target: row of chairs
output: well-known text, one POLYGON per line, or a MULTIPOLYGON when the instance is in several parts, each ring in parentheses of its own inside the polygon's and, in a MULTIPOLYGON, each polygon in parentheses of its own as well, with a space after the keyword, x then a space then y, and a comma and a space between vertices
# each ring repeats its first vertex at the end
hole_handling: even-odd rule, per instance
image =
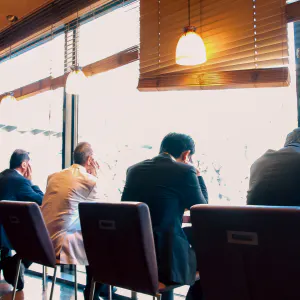
MULTIPOLYGON (((299 299, 300 295, 298 286, 300 279, 300 219, 299 208, 273 207, 225 207, 206 205, 198 205, 191 208, 191 217, 194 235, 196 253, 205 300, 282 300, 299 299)), ((79 203, 80 218, 85 248, 93 276, 93 285, 97 282, 132 290, 132 298, 136 298, 136 293, 143 293, 159 299, 162 292, 179 287, 177 286, 166 286, 159 282, 150 215, 147 205, 142 203, 79 203)), ((57 268, 54 250, 39 208, 35 203, 0 201, 0 218, 11 242, 20 259, 19 264, 24 259, 55 269, 51 289, 50 300, 53 296, 57 268)), ((16 287, 19 269, 17 269, 15 283, 16 287)), ((89 298, 93 300, 93 288, 89 298)), ((11 299, 15 299, 15 288, 11 299)))

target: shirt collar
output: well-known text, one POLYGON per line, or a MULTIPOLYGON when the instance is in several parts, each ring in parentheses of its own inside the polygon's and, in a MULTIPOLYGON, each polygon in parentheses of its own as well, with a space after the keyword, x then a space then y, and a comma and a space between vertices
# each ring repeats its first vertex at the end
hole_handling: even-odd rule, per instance
POLYGON ((86 168, 81 165, 77 164, 73 164, 72 167, 77 168, 83 173, 87 173, 86 168))
POLYGON ((14 169, 16 172, 22 176, 24 175, 19 171, 20 170, 15 169, 14 169))
POLYGON ((287 145, 283 148, 291 148, 297 152, 300 153, 300 144, 298 143, 291 143, 287 145))
POLYGON ((172 155, 167 152, 164 152, 161 154, 169 156, 172 160, 176 162, 176 160, 172 155))

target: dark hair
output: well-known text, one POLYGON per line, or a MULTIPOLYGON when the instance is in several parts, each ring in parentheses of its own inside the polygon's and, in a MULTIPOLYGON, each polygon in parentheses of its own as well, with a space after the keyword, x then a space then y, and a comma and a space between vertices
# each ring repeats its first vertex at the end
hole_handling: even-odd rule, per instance
POLYGON ((179 158, 184 151, 186 151, 190 150, 190 155, 193 155, 195 152, 195 144, 193 140, 189 135, 177 133, 169 133, 169 134, 165 136, 161 144, 160 151, 160 153, 166 152, 173 156, 175 159, 179 158))
POLYGON ((84 165, 87 161, 88 157, 92 155, 93 153, 93 151, 90 144, 86 142, 80 142, 76 147, 73 154, 73 159, 75 164, 77 164, 84 165))
POLYGON ((21 166, 22 162, 31 160, 30 159, 29 154, 30 153, 26 151, 21 149, 16 149, 11 156, 10 161, 10 169, 15 169, 21 166))

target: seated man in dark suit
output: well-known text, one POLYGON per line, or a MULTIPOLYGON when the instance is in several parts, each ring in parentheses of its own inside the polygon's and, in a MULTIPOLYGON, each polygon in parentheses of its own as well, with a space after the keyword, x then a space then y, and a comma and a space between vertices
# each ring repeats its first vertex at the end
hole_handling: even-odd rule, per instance
MULTIPOLYGON (((192 285, 187 296, 188 299, 196 299, 200 300, 202 296, 201 286, 199 281, 195 283, 196 267, 197 267, 195 254, 182 228, 182 218, 185 210, 196 204, 207 204, 208 198, 206 187, 204 181, 199 172, 192 164, 192 156, 195 151, 195 145, 193 139, 189 136, 182 134, 174 133, 170 133, 162 141, 160 150, 160 154, 152 159, 141 162, 133 166, 128 169, 126 183, 122 197, 122 201, 144 202, 149 206, 152 222, 160 282, 169 285, 169 284, 192 285)), ((164 300, 169 299, 173 299, 173 292, 167 292, 162 295, 164 300)))
MULTIPOLYGON (((41 205, 43 197, 43 193, 38 186, 32 184, 32 169, 30 163, 29 153, 20 149, 16 149, 13 153, 10 159, 10 168, 3 171, 0 175, 0 200, 26 201, 31 202, 35 202, 39 205, 41 205)), ((8 258, 1 261, 0 268, 3 268, 4 275, 7 282, 13 284, 14 275, 16 262, 17 262, 16 257, 8 258)), ((1 246, 3 250, 0 252, 3 260, 3 253, 9 255, 10 245, 5 233, 3 229, 1 231, 1 246)), ((18 289, 23 289, 23 277, 24 267, 22 265, 19 283, 18 284, 18 289)), ((23 262, 28 267, 30 263, 23 262)))
POLYGON ((39 205, 42 205, 43 193, 38 186, 32 184, 32 169, 30 164, 30 160, 29 153, 20 149, 16 149, 13 153, 10 159, 10 168, 3 171, 0 175, 0 200, 5 200, 24 201, 35 202, 39 205))
POLYGON ((287 136, 287 137, 284 147, 278 151, 269 150, 252 165, 250 175, 249 192, 248 190, 247 203, 249 205, 261 205, 284 206, 300 206, 300 186, 299 182, 300 176, 300 128, 297 128, 287 136))

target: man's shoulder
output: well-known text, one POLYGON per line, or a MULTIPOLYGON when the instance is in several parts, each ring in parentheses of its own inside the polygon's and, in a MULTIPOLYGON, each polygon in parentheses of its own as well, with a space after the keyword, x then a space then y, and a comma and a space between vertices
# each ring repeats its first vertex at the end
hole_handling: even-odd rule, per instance
POLYGON ((150 165, 152 161, 151 159, 146 159, 148 160, 144 160, 140 162, 134 164, 129 167, 128 166, 127 172, 137 171, 146 166, 149 166, 150 165))
POLYGON ((25 177, 21 175, 15 170, 10 169, 6 169, 0 173, 0 179, 12 180, 17 181, 22 181, 26 182, 28 180, 25 177))
POLYGON ((91 185, 95 185, 98 181, 97 177, 87 173, 88 172, 83 172, 79 169, 74 167, 74 165, 70 167, 59 171, 52 174, 48 176, 48 184, 54 183, 69 184, 71 185, 75 183, 75 182, 79 182, 91 185))
POLYGON ((65 171, 63 170, 61 171, 60 171, 53 173, 49 175, 48 176, 48 181, 52 178, 53 178, 57 177, 61 175, 62 171, 65 171))
POLYGON ((271 161, 269 162, 276 161, 286 161, 286 159, 293 160, 299 160, 300 162, 300 153, 288 148, 283 148, 279 150, 274 150, 270 149, 268 150, 261 156, 255 161, 253 165, 255 165, 262 164, 260 163, 271 161))
POLYGON ((148 159, 135 164, 129 167, 127 171, 129 173, 137 173, 142 172, 145 170, 151 170, 155 171, 168 170, 171 175, 173 170, 176 174, 181 173, 185 173, 192 172, 196 169, 193 166, 175 161, 171 159, 159 159, 162 158, 158 156, 151 159, 148 159))
POLYGON ((195 170, 195 167, 191 165, 184 163, 178 162, 174 162, 174 166, 184 172, 190 172, 195 170))
POLYGON ((275 155, 277 155, 278 151, 270 149, 269 149, 258 158, 255 160, 252 166, 252 167, 256 165, 260 164, 264 161, 268 160, 274 156, 275 155))

